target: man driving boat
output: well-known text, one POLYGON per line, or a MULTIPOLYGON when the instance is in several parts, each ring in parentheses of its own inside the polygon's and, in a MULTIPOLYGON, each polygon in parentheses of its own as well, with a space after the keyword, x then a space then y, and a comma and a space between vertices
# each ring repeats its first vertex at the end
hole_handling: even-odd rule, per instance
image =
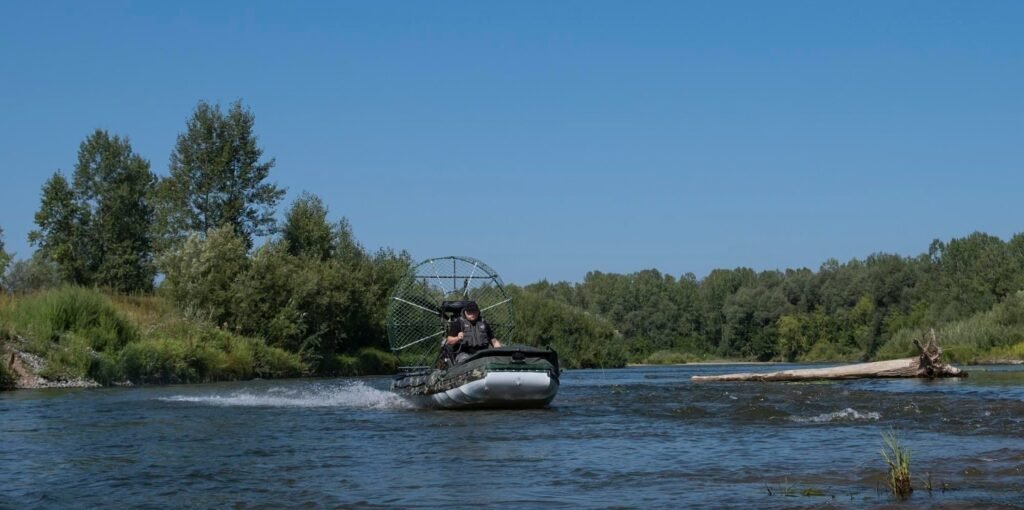
POLYGON ((493 347, 498 348, 502 346, 501 342, 495 337, 492 329, 488 323, 481 318, 478 305, 471 301, 464 307, 458 320, 452 322, 446 337, 446 345, 453 350, 458 350, 455 360, 456 364, 461 363, 478 351, 493 347))

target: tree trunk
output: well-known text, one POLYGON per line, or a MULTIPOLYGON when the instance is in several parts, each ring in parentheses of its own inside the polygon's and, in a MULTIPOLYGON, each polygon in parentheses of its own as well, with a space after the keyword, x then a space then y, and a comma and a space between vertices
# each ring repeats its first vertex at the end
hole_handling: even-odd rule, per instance
POLYGON ((828 368, 791 370, 767 373, 738 373, 713 376, 693 376, 692 380, 696 382, 723 381, 794 381, 817 380, 834 380, 867 378, 952 377, 967 377, 967 372, 938 361, 942 351, 937 345, 934 330, 931 330, 926 345, 922 346, 918 340, 914 340, 914 344, 920 349, 921 353, 919 357, 858 364, 828 368))

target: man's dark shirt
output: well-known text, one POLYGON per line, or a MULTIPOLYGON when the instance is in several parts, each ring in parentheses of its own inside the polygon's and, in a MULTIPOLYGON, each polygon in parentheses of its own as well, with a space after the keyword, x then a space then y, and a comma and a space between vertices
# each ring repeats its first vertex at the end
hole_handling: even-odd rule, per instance
MULTIPOLYGON (((456 320, 450 324, 449 329, 448 336, 457 336, 461 332, 463 332, 461 320, 456 320)), ((490 341, 495 337, 491 326, 482 319, 478 319, 473 325, 478 327, 482 323, 485 327, 485 331, 487 340, 490 341)))

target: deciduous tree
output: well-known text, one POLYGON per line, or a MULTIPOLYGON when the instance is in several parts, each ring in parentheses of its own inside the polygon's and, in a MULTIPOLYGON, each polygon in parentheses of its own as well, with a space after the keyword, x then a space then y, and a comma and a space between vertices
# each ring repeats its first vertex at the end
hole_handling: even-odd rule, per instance
POLYGON ((5 250, 3 238, 3 230, 4 229, 0 228, 0 277, 4 274, 12 258, 12 256, 7 252, 5 250))
POLYGON ((41 254, 57 264, 64 279, 70 283, 102 286, 123 292, 148 291, 152 289, 155 270, 152 259, 151 229, 153 214, 149 199, 156 181, 148 162, 133 151, 128 139, 110 135, 107 131, 98 129, 81 143, 71 185, 58 170, 43 186, 41 205, 34 219, 39 228, 30 233, 29 240, 40 249, 41 254))
POLYGON ((282 231, 282 238, 287 244, 289 253, 296 256, 303 255, 310 256, 320 260, 325 260, 331 256, 335 250, 334 241, 334 235, 331 224, 327 220, 327 208, 318 196, 305 192, 292 204, 286 215, 285 222, 282 231))
POLYGON ((285 192, 267 180, 276 160, 260 161, 263 154, 253 130, 255 119, 253 113, 239 102, 233 103, 225 114, 219 107, 200 100, 187 124, 186 131, 179 135, 170 159, 169 176, 160 183, 158 194, 158 223, 164 247, 193 233, 205 234, 209 230, 229 224, 251 249, 254 237, 275 233, 275 209, 285 192))

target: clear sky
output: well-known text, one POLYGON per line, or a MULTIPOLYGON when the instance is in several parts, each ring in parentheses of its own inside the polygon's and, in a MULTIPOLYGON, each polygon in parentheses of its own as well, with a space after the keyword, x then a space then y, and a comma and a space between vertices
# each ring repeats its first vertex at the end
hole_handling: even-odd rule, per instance
POLYGON ((54 170, 72 171, 79 143, 96 127, 129 137, 136 151, 163 175, 176 138, 199 99, 225 105, 239 98, 256 114, 256 130, 266 154, 278 160, 270 178, 289 191, 284 207, 304 189, 322 196, 335 220, 347 216, 364 246, 407 249, 416 259, 462 253, 484 260, 511 282, 582 279, 587 271, 630 272, 647 268, 702 277, 716 267, 816 268, 829 257, 846 260, 880 251, 910 255, 923 253, 933 238, 948 239, 980 230, 1007 239, 1024 228, 1024 3, 992 1, 764 2, 598 2, 569 2, 21 2, 0 3, 0 221, 8 249, 25 258, 41 185, 54 170))

